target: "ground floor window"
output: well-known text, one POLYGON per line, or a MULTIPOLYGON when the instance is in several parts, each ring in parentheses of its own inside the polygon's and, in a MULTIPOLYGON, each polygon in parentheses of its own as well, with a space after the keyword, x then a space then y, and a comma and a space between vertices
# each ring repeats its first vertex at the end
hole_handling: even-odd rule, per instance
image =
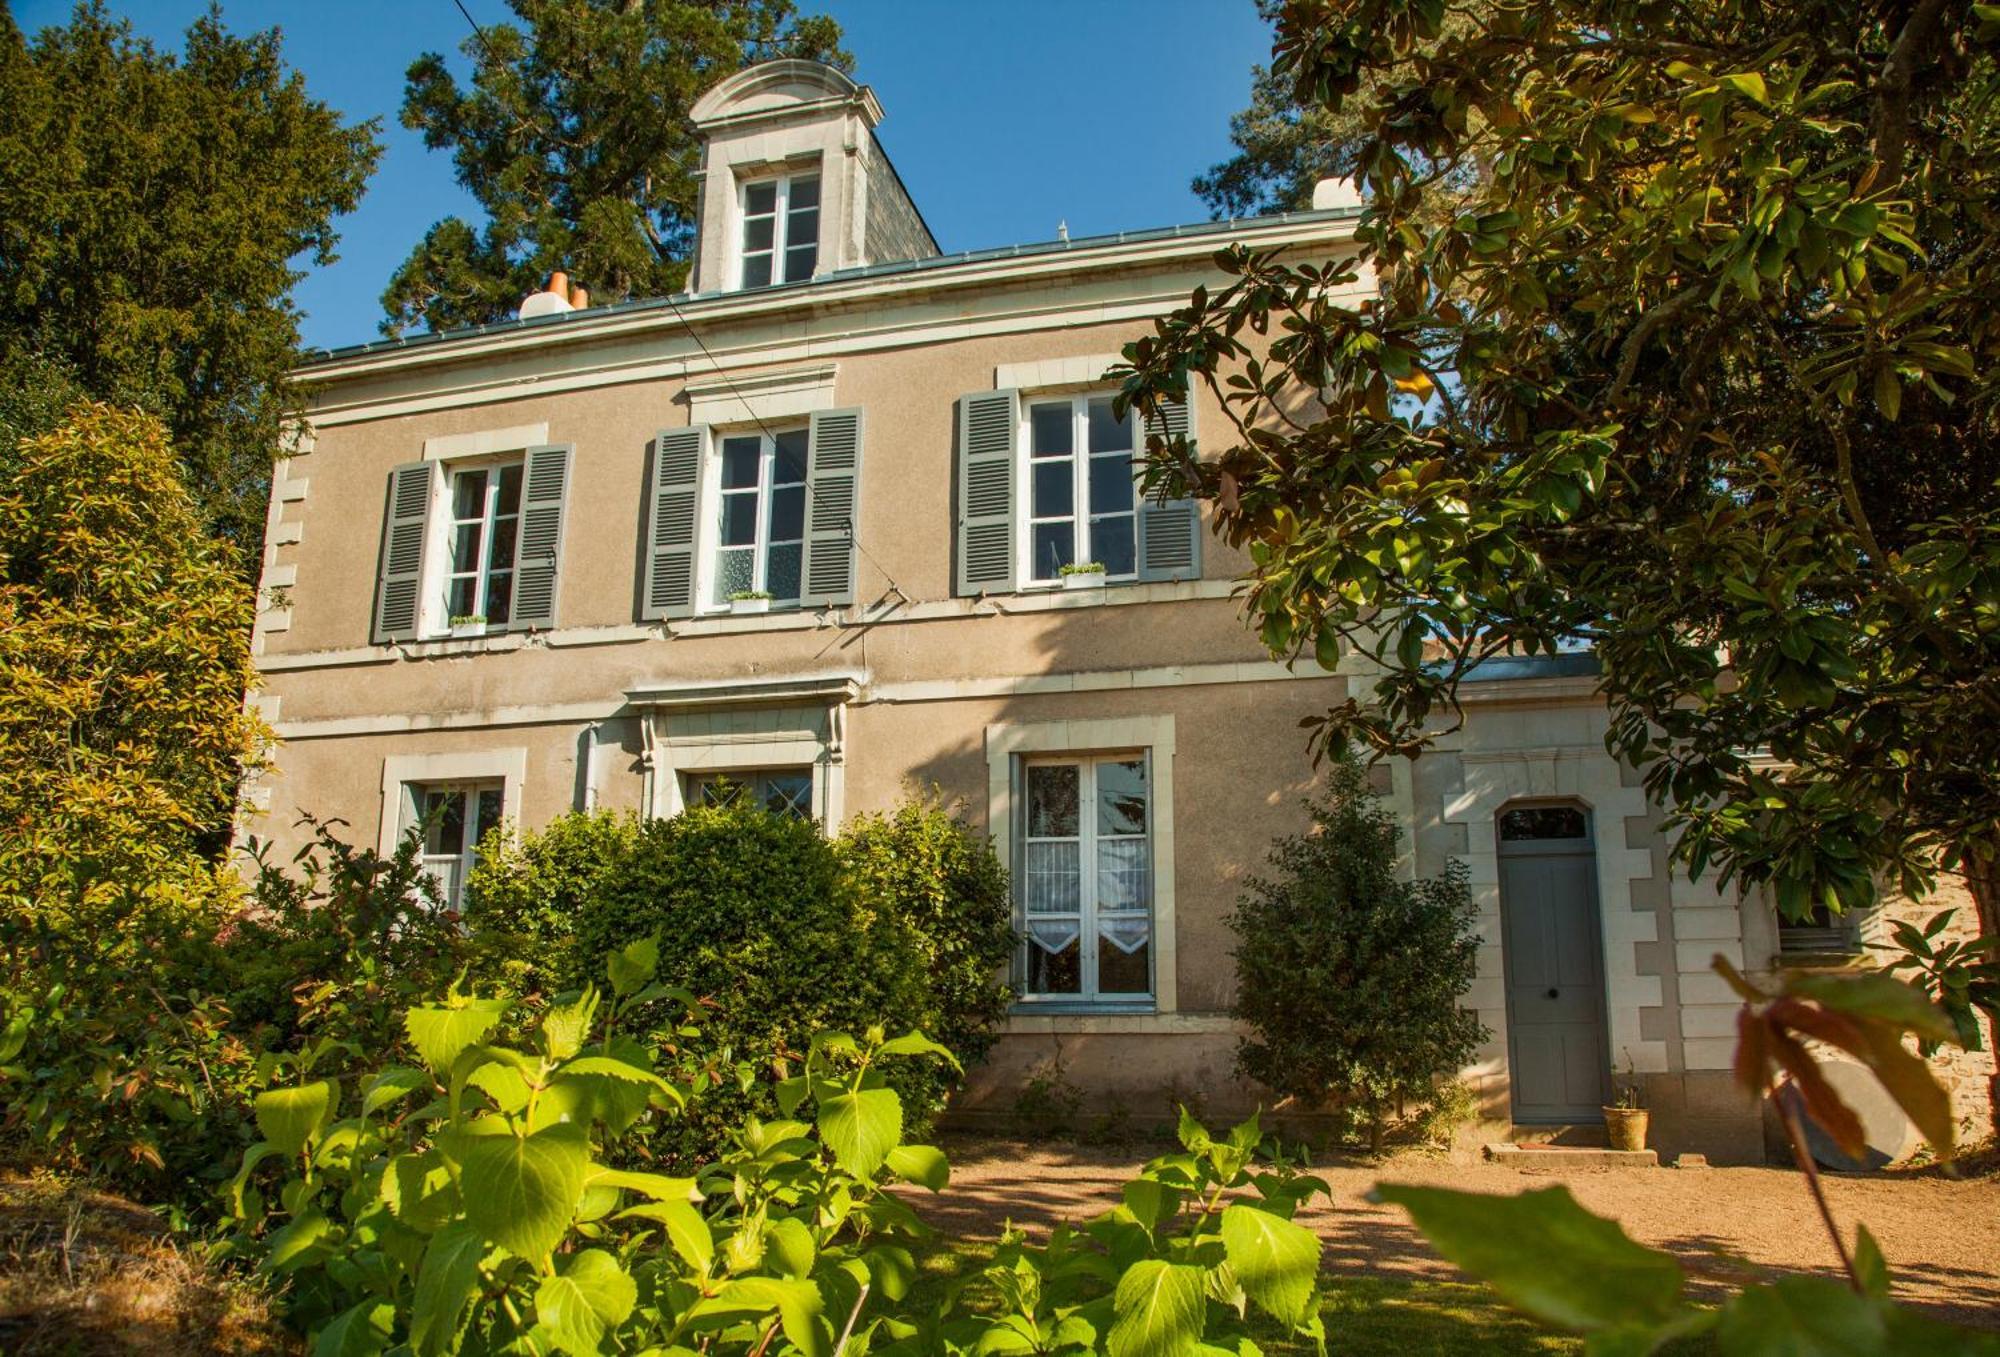
POLYGON ((499 781, 462 782, 413 784, 409 788, 415 824, 422 833, 421 866, 437 882, 441 897, 449 909, 463 909, 464 879, 477 859, 478 842, 501 821, 505 810, 503 784, 499 781))
POLYGON ((744 769, 686 775, 684 804, 718 806, 744 803, 759 806, 774 814, 804 819, 812 819, 813 777, 811 767, 796 768, 744 769))
POLYGON ((1045 998, 1140 1000, 1153 994, 1152 794, 1149 761, 1143 751, 1091 756, 1034 758, 1024 762, 1018 853, 1025 932, 1021 984, 1024 996, 1045 998))

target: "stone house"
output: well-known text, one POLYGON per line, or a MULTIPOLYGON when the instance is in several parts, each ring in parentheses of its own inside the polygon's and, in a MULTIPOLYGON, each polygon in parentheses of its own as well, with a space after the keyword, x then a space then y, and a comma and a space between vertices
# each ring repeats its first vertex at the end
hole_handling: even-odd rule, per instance
MULTIPOLYGON (((340 818, 384 849, 427 822, 426 862, 456 893, 480 831, 504 818, 532 828, 569 809, 605 806, 667 816, 729 781, 770 806, 831 825, 935 784, 987 827, 1015 879, 1022 938, 1008 1033, 961 1100, 967 1116, 1007 1110, 1025 1077, 1055 1060, 1096 1105, 1153 1117, 1176 1090, 1220 1107, 1259 1101, 1234 1075, 1229 908, 1314 781, 1297 720, 1343 700, 1353 675, 1273 662, 1242 623, 1233 591, 1248 562, 1211 536, 1193 502, 1147 502, 1133 482, 1143 431, 1113 413, 1107 372, 1123 346, 1215 274, 1210 257, 1228 243, 1325 259, 1349 239, 1359 206, 1335 184, 1316 211, 943 255, 873 133, 883 113, 872 91, 819 64, 780 60, 729 77, 693 110, 706 136, 695 269, 687 295, 590 308, 558 283, 508 324, 354 345, 310 360, 309 434, 273 485, 256 644, 265 712, 283 739, 274 770, 250 791, 258 835, 290 847, 298 809, 340 818)), ((1751 1159, 1762 1153, 1758 1115, 1728 1089, 1734 1002, 1708 964, 1718 950, 1754 971, 1789 945, 1767 909, 1676 880, 1635 775, 1608 759, 1587 656, 1491 665, 1468 690, 1468 723, 1437 754, 1381 771, 1410 836, 1410 872, 1466 859, 1482 908, 1481 974, 1469 998, 1494 1035, 1472 1072, 1490 1116, 1524 1126, 1597 1121, 1615 1067, 1645 1075, 1661 1148, 1751 1159)), ((1177 414, 1196 438, 1223 418, 1200 393, 1177 414)))

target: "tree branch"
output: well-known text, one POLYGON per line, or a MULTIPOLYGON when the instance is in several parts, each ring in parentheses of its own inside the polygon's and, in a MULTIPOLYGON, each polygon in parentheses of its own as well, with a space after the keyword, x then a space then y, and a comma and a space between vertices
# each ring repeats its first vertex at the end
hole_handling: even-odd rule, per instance
POLYGON ((1621 347, 1619 364, 1611 386, 1604 398, 1604 405, 1613 406, 1621 398, 1635 375, 1639 358, 1647 340, 1662 326, 1683 312, 1701 296, 1702 288, 1698 285, 1692 285, 1642 315, 1627 336, 1621 347))
POLYGON ((1897 39, 1878 79, 1872 132, 1875 163, 1863 181, 1871 189, 1900 181, 1909 121, 1910 90, 1920 63, 1927 56, 1936 36, 1947 0, 1919 0, 1897 39))

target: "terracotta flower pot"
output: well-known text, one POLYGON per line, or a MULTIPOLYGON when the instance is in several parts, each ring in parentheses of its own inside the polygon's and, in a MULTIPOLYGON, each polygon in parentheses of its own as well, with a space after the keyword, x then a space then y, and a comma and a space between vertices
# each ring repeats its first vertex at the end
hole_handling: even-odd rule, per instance
POLYGON ((1649 1114, 1646 1109, 1605 1107, 1603 1109, 1609 1143, 1612 1149, 1623 1151, 1638 1151, 1646 1148, 1649 1114))

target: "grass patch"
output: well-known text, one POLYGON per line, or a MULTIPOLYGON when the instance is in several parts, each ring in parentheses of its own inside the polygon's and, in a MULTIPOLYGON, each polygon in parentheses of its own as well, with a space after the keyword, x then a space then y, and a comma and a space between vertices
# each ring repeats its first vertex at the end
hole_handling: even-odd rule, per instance
POLYGON ((299 1342, 282 1331, 261 1291, 208 1265, 196 1254, 175 1244, 158 1216, 130 1202, 53 1176, 0 1176, 0 1351, 17 1357, 110 1357, 114 1354, 287 1354, 299 1352, 299 1342))

